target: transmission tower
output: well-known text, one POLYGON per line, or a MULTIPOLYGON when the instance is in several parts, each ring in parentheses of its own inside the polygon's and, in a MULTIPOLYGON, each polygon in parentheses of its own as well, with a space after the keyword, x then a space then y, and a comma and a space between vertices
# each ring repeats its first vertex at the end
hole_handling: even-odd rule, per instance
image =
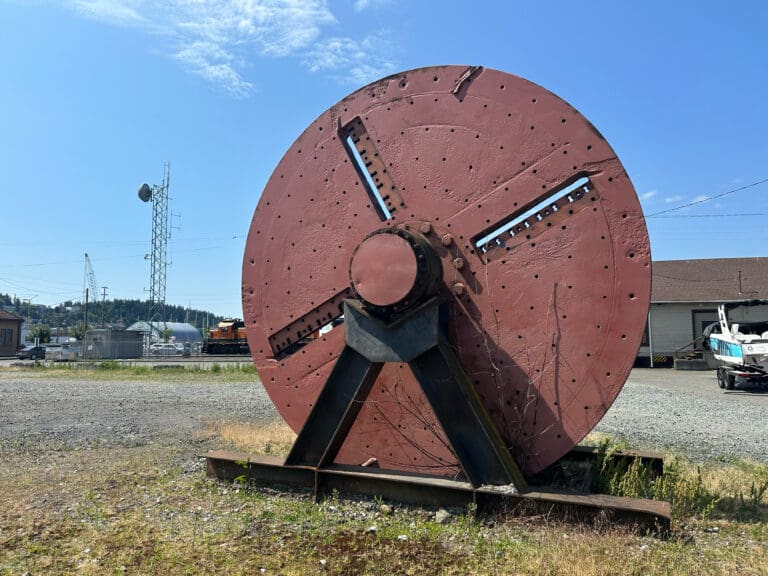
POLYGON ((167 161, 164 165, 163 180, 161 184, 150 186, 146 183, 141 186, 138 193, 140 199, 145 202, 152 201, 152 237, 150 287, 150 293, 148 319, 150 323, 166 321, 165 306, 168 232, 168 194, 170 166, 167 161))

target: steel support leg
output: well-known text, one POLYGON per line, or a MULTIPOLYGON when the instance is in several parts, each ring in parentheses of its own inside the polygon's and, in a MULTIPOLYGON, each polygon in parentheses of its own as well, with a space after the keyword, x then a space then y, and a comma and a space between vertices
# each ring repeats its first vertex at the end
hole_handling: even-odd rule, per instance
POLYGON ((319 467, 332 462, 340 448, 382 368, 383 364, 372 362, 348 346, 345 346, 317 399, 285 462, 286 465, 319 467))
POLYGON ((442 333, 440 303, 434 299, 391 326, 369 315, 356 303, 350 302, 345 306, 346 324, 346 344, 285 462, 288 466, 306 466, 318 468, 332 464, 385 362, 408 362, 448 439, 466 476, 475 487, 486 485, 512 485, 519 491, 525 489, 526 482, 453 351, 442 333))
POLYGON ((411 361, 409 365, 426 396, 452 447, 463 470, 473 486, 511 484, 519 491, 525 488, 526 482, 469 379, 447 341, 441 338, 439 344, 411 361))

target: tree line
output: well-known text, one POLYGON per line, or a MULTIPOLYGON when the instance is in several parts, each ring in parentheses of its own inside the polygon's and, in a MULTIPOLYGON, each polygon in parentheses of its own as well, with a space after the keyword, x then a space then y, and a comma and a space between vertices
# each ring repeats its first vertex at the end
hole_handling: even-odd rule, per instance
MULTIPOLYGON (((38 304, 0 292, 0 307, 16 314, 24 318, 38 337, 61 335, 69 335, 81 338, 85 328, 85 306, 83 302, 68 300, 56 306, 38 304)), ((105 327, 112 328, 125 328, 138 321, 148 320, 149 302, 145 300, 131 299, 108 299, 88 302, 87 319, 89 329, 105 327)), ((165 304, 166 322, 187 322, 201 329, 215 326, 223 317, 207 311, 170 304, 165 304)))

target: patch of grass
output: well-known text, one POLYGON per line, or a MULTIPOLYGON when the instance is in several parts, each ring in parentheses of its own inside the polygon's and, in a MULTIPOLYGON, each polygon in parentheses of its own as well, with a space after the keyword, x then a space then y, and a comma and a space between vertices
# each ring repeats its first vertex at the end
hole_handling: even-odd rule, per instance
POLYGON ((764 522, 768 519, 768 465, 742 460, 734 460, 728 465, 695 465, 679 455, 666 455, 663 474, 658 478, 637 459, 626 466, 619 460, 611 458, 611 454, 617 448, 611 445, 610 439, 601 439, 598 445, 598 454, 595 466, 597 491, 612 495, 663 500, 671 503, 673 519, 680 523, 693 517, 701 519, 717 518, 741 521, 764 522))
POLYGON ((612 457, 616 449, 609 439, 603 439, 599 444, 595 463, 596 487, 598 492, 619 496, 670 501, 673 517, 683 519, 696 515, 705 518, 712 512, 718 501, 718 496, 703 480, 701 469, 674 457, 665 458, 663 474, 657 477, 649 466, 644 465, 640 459, 633 459, 628 463, 624 460, 612 457))
POLYGON ((100 370, 117 370, 123 367, 115 360, 107 359, 109 360, 103 360, 95 364, 95 367, 100 370))
POLYGON ((131 380, 162 379, 196 381, 257 382, 259 377, 255 366, 248 361, 222 364, 214 363, 210 366, 202 362, 188 362, 176 365, 136 364, 125 364, 115 360, 105 360, 101 361, 68 363, 49 363, 37 362, 33 365, 23 367, 13 366, 0 368, 0 373, 11 373, 23 371, 29 376, 52 378, 72 378, 98 380, 112 379, 131 380), (162 366, 163 370, 154 370, 162 366))
MULTIPOLYGON (((267 487, 245 487, 205 479, 202 464, 193 457, 194 447, 147 446, 134 448, 52 451, 45 454, 7 453, 0 468, 0 574, 189 574, 376 575, 380 574, 455 575, 514 574, 560 576, 765 574, 768 563, 768 532, 764 521, 742 520, 721 504, 726 496, 742 493, 748 503, 751 485, 768 473, 764 465, 739 461, 724 467, 698 470, 681 459, 676 475, 696 483, 701 482, 718 496, 718 505, 708 518, 695 512, 669 541, 637 536, 619 526, 597 530, 565 524, 542 517, 534 519, 507 517, 475 518, 470 510, 455 510, 446 525, 434 521, 434 510, 393 504, 385 511, 381 499, 346 499, 333 495, 317 505, 308 494, 279 492, 267 487)), ((232 422, 213 425, 205 445, 227 442, 249 452, 268 445, 275 454, 291 439, 286 426, 270 423, 261 430, 232 422)), ((629 485, 644 486, 638 475, 629 485)), ((754 503, 764 515, 765 501, 754 503)))
POLYGON ((734 460, 727 466, 711 470, 708 475, 708 480, 711 485, 715 486, 721 497, 715 512, 722 517, 732 517, 745 522, 752 522, 763 525, 764 532, 768 534, 765 524, 768 520, 768 464, 758 463, 742 460, 734 460))
POLYGON ((278 455, 287 455, 297 435, 283 421, 279 420, 261 424, 257 424, 235 421, 210 423, 208 427, 209 435, 220 438, 240 451, 255 454, 278 455))

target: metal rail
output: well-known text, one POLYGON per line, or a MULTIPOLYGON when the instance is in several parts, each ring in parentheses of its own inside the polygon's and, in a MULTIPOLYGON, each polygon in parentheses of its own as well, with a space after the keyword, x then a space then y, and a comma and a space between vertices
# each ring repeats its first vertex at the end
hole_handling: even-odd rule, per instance
MULTIPOLYGON (((414 473, 397 473, 377 469, 336 465, 319 468, 304 466, 284 466, 281 458, 226 451, 212 451, 203 455, 207 462, 207 476, 221 480, 231 481, 245 479, 258 483, 299 488, 312 491, 316 502, 334 492, 344 495, 364 495, 411 504, 426 506, 470 507, 479 515, 502 513, 518 516, 555 515, 563 520, 589 523, 606 522, 621 522, 642 533, 650 532, 665 538, 670 532, 670 503, 662 501, 621 497, 599 494, 571 493, 544 487, 536 487, 520 492, 506 486, 483 486, 475 488, 470 483, 414 473)), ((577 458, 585 456, 583 451, 577 458)))

